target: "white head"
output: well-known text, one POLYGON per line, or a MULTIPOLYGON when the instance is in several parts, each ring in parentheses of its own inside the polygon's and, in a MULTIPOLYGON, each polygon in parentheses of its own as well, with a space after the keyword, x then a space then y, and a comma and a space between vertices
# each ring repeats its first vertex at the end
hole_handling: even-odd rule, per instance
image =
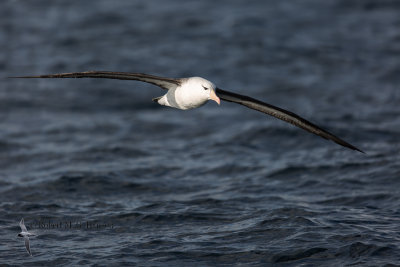
POLYGON ((212 100, 220 104, 220 98, 216 95, 215 91, 216 87, 213 83, 203 78, 199 77, 189 77, 186 82, 188 87, 190 87, 190 91, 192 95, 196 95, 196 97, 198 100, 206 102, 208 100, 212 100))

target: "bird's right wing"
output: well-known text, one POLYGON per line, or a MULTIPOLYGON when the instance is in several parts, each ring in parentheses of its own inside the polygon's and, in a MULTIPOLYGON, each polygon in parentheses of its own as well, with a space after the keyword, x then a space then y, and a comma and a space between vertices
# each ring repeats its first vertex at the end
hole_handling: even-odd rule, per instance
POLYGON ((84 72, 65 73, 42 75, 33 76, 29 76, 9 77, 12 78, 105 78, 109 79, 130 80, 135 80, 150 83, 158 86, 164 89, 171 89, 175 88, 181 84, 181 79, 168 78, 160 77, 152 75, 140 73, 121 72, 103 71, 88 71, 84 72))
POLYGON ((33 256, 32 255, 30 248, 30 244, 29 239, 26 235, 24 238, 25 242, 25 246, 27 251, 29 254, 29 255, 33 256))

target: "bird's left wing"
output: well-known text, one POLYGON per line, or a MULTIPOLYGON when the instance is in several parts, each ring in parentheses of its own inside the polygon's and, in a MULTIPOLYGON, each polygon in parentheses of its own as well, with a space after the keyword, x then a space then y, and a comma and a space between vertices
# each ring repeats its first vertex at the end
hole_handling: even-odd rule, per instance
POLYGON ((363 151, 350 144, 325 130, 294 113, 289 111, 272 105, 250 97, 242 95, 227 91, 217 88, 216 91, 217 96, 221 99, 230 102, 238 103, 247 107, 264 113, 270 115, 294 125, 319 136, 326 139, 331 140, 340 145, 360 152, 365 153, 363 151))
POLYGON ((179 79, 160 77, 152 75, 140 73, 119 72, 105 71, 85 71, 87 72, 82 72, 64 73, 43 75, 31 76, 26 76, 10 77, 13 78, 105 78, 109 79, 130 80, 135 80, 150 83, 158 86, 164 89, 171 89, 175 88, 181 84, 181 80, 179 79))
POLYGON ((26 227, 24 224, 24 219, 22 218, 19 224, 22 231, 23 232, 27 232, 27 228, 26 227))

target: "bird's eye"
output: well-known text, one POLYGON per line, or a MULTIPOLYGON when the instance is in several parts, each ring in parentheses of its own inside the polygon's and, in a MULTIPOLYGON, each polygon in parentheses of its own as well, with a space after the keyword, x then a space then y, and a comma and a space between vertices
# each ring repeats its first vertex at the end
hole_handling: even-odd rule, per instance
POLYGON ((208 90, 208 88, 204 86, 201 86, 205 89, 203 90, 208 90))

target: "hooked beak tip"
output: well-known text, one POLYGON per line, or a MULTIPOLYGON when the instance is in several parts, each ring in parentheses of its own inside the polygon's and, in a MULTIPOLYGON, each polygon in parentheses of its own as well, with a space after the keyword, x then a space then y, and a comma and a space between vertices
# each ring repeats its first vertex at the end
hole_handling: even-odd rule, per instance
POLYGON ((214 91, 212 91, 210 97, 210 99, 214 101, 219 105, 220 105, 220 98, 216 95, 214 91))

